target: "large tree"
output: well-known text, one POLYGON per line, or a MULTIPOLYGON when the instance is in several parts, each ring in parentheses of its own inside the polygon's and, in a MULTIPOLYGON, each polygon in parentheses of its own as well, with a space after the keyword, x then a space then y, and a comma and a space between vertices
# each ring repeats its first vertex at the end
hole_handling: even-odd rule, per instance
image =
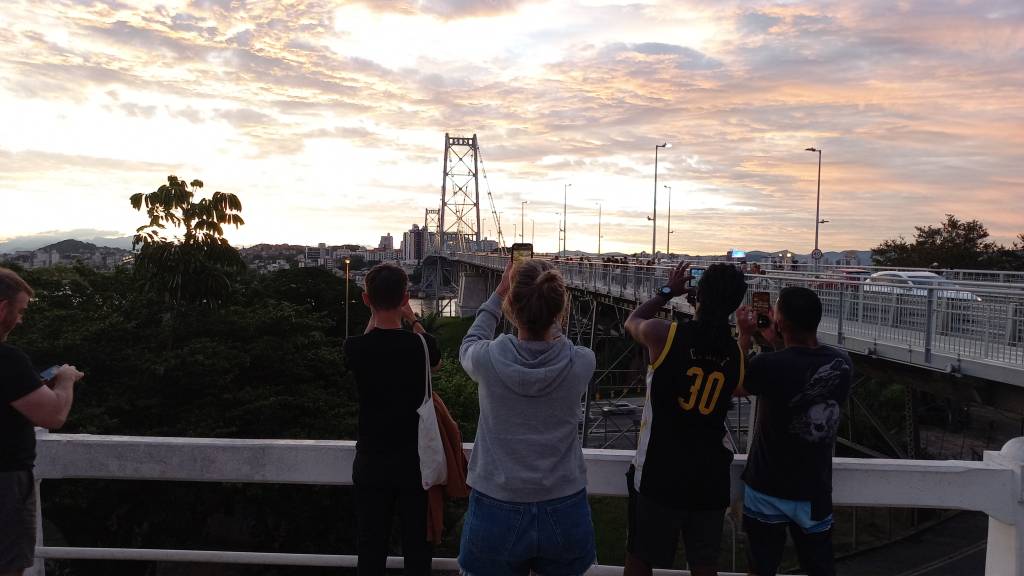
POLYGON ((130 201, 133 208, 139 211, 145 210, 150 222, 137 229, 133 246, 139 249, 134 270, 147 291, 159 293, 167 300, 176 304, 195 303, 214 307, 224 302, 231 291, 231 275, 245 271, 245 265, 239 253, 224 237, 224 225, 239 227, 245 223, 240 215, 242 204, 236 195, 217 191, 209 198, 195 199, 195 192, 203 188, 202 180, 186 181, 170 174, 165 184, 149 194, 138 193, 131 196, 130 201), (171 238, 164 235, 170 229, 176 233, 171 238))
MULTIPOLYGON (((914 241, 909 243, 904 237, 886 240, 872 250, 872 259, 877 266, 936 267, 954 269, 973 269, 1014 268, 1019 266, 1019 257, 1015 263, 1015 254, 1019 254, 1021 247, 1015 243, 1013 247, 1007 248, 990 241, 988 229, 978 220, 963 221, 948 213, 939 226, 916 226, 914 241)), ((1020 239, 1024 242, 1024 233, 1020 239)))

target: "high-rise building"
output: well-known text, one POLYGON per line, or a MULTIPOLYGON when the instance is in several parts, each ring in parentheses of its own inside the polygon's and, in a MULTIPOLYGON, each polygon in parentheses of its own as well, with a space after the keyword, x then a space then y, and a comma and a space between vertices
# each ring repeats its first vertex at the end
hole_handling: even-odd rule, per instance
POLYGON ((390 233, 388 233, 384 236, 381 236, 378 248, 382 250, 394 250, 394 240, 390 233))
POLYGON ((403 234, 402 247, 402 259, 406 261, 418 261, 422 259, 423 253, 424 230, 417 224, 413 224, 410 230, 403 234))

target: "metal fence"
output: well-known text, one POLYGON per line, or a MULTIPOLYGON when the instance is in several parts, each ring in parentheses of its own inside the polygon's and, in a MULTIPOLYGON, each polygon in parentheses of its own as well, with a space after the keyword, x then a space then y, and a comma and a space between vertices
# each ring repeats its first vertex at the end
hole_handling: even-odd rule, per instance
MULTIPOLYGON (((975 361, 977 375, 1024 386, 1024 288, 1007 283, 963 281, 953 285, 898 285, 842 278, 814 273, 771 272, 761 275, 748 275, 748 304, 752 291, 769 291, 774 302, 783 287, 804 286, 817 292, 823 304, 823 317, 819 332, 834 337, 834 343, 847 347, 855 340, 861 352, 877 352, 883 345, 892 350, 907 350, 907 354, 898 354, 899 360, 960 370, 964 361, 975 361), (919 362, 910 352, 918 352, 923 356, 919 362), (987 369, 997 364, 998 373, 987 369)), ((568 260, 551 260, 571 287, 640 302, 648 298, 667 282, 671 266, 568 260)), ((495 270, 502 270, 508 258, 483 254, 456 254, 455 259, 495 270)), ((682 298, 677 298, 671 305, 678 309, 689 309, 682 298)))

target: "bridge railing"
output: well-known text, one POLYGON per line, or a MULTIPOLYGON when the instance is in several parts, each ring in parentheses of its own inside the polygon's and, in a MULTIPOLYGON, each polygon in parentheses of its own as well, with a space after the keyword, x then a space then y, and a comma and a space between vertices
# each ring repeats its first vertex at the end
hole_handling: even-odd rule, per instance
MULTIPOLYGON (((37 488, 45 499, 44 486, 66 479, 157 480, 167 481, 336 485, 350 485, 356 443, 347 441, 250 440, 46 434, 38 433, 37 488)), ((1024 575, 1024 438, 1015 438, 997 452, 985 452, 983 461, 941 461, 834 459, 834 500, 837 505, 854 506, 932 508, 982 511, 990 517, 986 575, 1024 575)), ((41 516, 37 518, 40 531, 33 576, 45 574, 43 559, 89 559, 311 566, 355 567, 355 555, 266 553, 233 551, 58 547, 44 545, 41 516)), ((585 455, 590 495, 626 497, 624 475, 633 455, 632 451, 587 449, 585 455)), ((732 491, 734 505, 741 500, 742 482, 739 477, 746 457, 738 454, 732 468, 732 491)), ((456 570, 454 558, 435 558, 434 569, 456 570)), ((596 566, 588 574, 621 574, 621 567, 596 566)), ((390 558, 389 567, 401 567, 401 558, 390 558)), ((465 448, 469 455, 473 447, 467 444, 465 448)))
MULTIPOLYGON (((837 275, 773 272, 763 275, 747 275, 750 288, 747 299, 754 290, 769 291, 774 300, 785 286, 802 286, 815 290, 825 307, 820 332, 832 338, 829 342, 862 352, 875 353, 885 348, 886 357, 945 370, 958 371, 1010 383, 1021 383, 1024 372, 1024 290, 1009 284, 969 282, 924 285, 890 283, 845 278, 837 275)), ((646 300, 665 284, 672 268, 667 266, 568 260, 552 260, 569 285, 576 288, 635 301, 646 300)), ((503 269, 506 258, 481 254, 457 254, 456 259, 496 270, 503 269)), ((688 312, 689 308, 680 298, 672 305, 688 312)))

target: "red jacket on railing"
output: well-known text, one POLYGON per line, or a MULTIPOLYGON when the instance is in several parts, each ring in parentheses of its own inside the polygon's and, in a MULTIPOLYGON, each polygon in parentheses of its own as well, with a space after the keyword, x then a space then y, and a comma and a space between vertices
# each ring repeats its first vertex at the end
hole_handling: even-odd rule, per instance
POLYGON ((447 465, 447 481, 445 485, 434 486, 428 490, 427 501, 427 540, 436 545, 441 541, 444 527, 444 506, 446 498, 466 498, 469 494, 469 488, 466 482, 468 470, 468 462, 463 450, 462 437, 457 424, 451 416, 445 404, 435 392, 432 397, 434 404, 447 465))

